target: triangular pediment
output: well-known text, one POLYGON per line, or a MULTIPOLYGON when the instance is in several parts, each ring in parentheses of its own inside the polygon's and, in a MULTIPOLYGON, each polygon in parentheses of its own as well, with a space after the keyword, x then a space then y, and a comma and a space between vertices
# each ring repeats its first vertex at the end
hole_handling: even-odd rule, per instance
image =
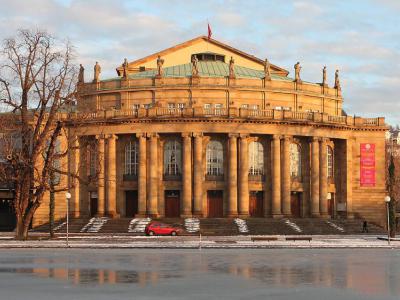
MULTIPOLYGON (((136 73, 145 70, 152 70, 157 68, 156 63, 157 57, 160 56, 165 60, 163 67, 167 68, 168 67, 190 63, 192 54, 203 53, 210 53, 219 54, 225 57, 225 62, 229 62, 231 55, 235 61, 235 65, 257 70, 263 70, 264 66, 264 60, 249 54, 213 39, 209 39, 205 36, 201 36, 196 38, 158 52, 137 60, 128 63, 128 73, 136 73)), ((271 64, 271 73, 282 76, 287 76, 289 72, 288 71, 273 64, 271 64)), ((118 75, 121 75, 122 71, 122 66, 118 66, 117 71, 118 75)))

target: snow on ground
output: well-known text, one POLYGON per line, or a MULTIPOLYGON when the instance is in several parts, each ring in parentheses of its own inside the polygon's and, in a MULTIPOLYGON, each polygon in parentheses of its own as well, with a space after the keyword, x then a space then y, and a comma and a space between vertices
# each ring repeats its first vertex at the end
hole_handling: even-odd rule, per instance
POLYGON ((326 223, 337 230, 341 232, 344 232, 345 231, 343 227, 339 226, 336 224, 327 220, 326 219, 326 223))
POLYGON ((64 222, 60 224, 54 228, 54 231, 58 231, 59 230, 64 226, 66 225, 66 222, 64 222))
POLYGON ((236 224, 240 233, 249 233, 249 228, 248 230, 247 222, 244 220, 239 218, 235 218, 234 221, 236 224))
POLYGON ((131 220, 129 225, 128 228, 128 232, 131 233, 135 231, 133 231, 135 227, 139 220, 139 218, 135 218, 131 220))
POLYGON ((301 233, 302 231, 300 227, 296 224, 287 219, 285 220, 285 224, 289 226, 294 230, 297 232, 301 233))
POLYGON ((150 223, 151 219, 152 218, 138 218, 138 220, 135 224, 137 225, 129 232, 136 233, 143 233, 145 231, 145 227, 150 223))
POLYGON ((194 233, 199 232, 200 228, 200 220, 197 218, 186 218, 184 222, 185 222, 185 227, 186 231, 190 233, 194 233))
POLYGON ((105 217, 93 217, 95 218, 91 218, 87 224, 79 231, 82 232, 87 232, 96 233, 100 231, 104 224, 108 222, 109 218, 105 217))

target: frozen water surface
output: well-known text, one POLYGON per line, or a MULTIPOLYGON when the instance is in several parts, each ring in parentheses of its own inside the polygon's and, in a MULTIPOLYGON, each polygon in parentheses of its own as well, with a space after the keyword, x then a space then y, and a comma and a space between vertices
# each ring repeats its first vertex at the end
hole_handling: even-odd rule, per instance
POLYGON ((85 300, 90 299, 234 299, 325 299, 400 299, 400 252, 395 250, 319 249, 264 249, 240 250, 236 249, 214 250, 120 250, 116 249, 104 250, 51 250, 0 250, 0 300, 29 299, 85 300))

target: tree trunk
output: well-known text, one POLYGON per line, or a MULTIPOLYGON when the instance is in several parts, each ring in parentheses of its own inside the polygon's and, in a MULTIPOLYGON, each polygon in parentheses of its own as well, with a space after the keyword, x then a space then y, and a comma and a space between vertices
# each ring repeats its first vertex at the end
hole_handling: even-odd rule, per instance
POLYGON ((55 202, 55 198, 54 191, 51 190, 50 193, 49 211, 49 228, 50 238, 54 238, 54 218, 55 202))
POLYGON ((25 237, 24 232, 24 222, 22 216, 17 215, 16 229, 16 233, 15 236, 16 240, 26 240, 27 238, 27 234, 25 237))
POLYGON ((396 202, 394 198, 393 198, 390 203, 389 206, 389 220, 390 226, 389 224, 390 232, 390 237, 394 238, 396 235, 396 202))

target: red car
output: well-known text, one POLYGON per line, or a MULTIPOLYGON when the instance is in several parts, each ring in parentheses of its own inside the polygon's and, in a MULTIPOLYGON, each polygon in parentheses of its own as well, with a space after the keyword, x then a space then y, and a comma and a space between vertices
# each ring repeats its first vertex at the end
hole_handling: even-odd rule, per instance
POLYGON ((146 235, 152 236, 157 235, 168 235, 175 236, 181 233, 182 229, 176 226, 158 222, 152 222, 146 226, 145 231, 146 235))

